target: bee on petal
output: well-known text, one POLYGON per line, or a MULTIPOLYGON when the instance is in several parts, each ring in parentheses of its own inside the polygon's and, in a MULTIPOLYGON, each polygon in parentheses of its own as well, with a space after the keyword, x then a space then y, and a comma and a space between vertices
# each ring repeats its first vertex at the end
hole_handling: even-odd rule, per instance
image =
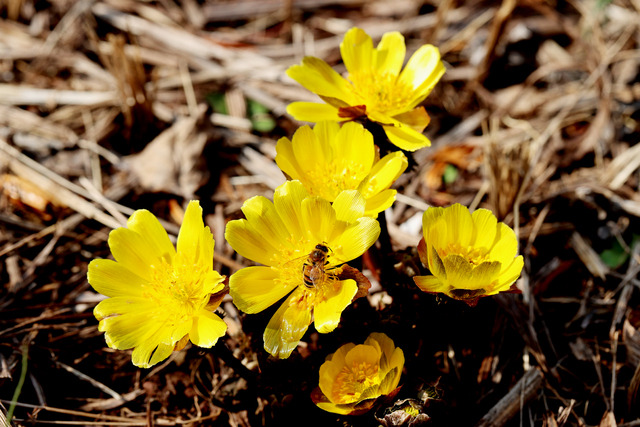
POLYGON ((240 255, 265 265, 243 268, 230 277, 229 287, 235 306, 247 313, 257 313, 287 297, 268 323, 264 335, 265 350, 279 358, 288 358, 312 322, 320 333, 332 332, 338 325, 342 311, 359 295, 361 288, 357 274, 349 269, 347 277, 340 276, 347 267, 344 263, 360 256, 376 241, 380 233, 379 221, 365 215, 365 199, 357 190, 342 191, 332 203, 320 197, 310 195, 299 181, 289 181, 276 189, 273 202, 259 196, 247 200, 241 208, 247 218, 228 222, 225 234, 226 240, 240 255))

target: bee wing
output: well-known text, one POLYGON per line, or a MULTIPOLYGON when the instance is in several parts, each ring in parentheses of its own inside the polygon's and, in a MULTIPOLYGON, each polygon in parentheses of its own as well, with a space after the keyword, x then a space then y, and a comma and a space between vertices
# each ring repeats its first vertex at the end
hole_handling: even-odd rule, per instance
POLYGON ((280 265, 281 268, 290 268, 298 264, 302 267, 302 266, 309 256, 310 255, 307 254, 293 258, 288 261, 287 261, 280 265))

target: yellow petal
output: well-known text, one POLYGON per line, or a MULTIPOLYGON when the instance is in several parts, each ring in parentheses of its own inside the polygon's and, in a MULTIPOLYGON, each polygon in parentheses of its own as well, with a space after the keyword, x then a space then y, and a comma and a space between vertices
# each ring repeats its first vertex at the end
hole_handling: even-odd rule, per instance
POLYGON ((477 209, 472 215, 475 231, 475 239, 470 243, 477 247, 490 248, 494 243, 497 231, 497 220, 495 216, 492 212, 486 209, 477 209))
POLYGON ((272 202, 264 197, 253 197, 245 202, 241 208, 247 220, 258 234, 259 232, 263 239, 271 243, 274 248, 278 249, 283 246, 286 246, 290 239, 290 233, 280 217, 272 202))
POLYGON ((481 263, 473 268, 471 277, 469 278, 469 282, 473 285, 469 287, 465 287, 465 289, 475 290, 478 289, 488 289, 496 279, 502 267, 501 263, 497 261, 487 261, 481 263))
POLYGON ((141 296, 143 291, 143 286, 148 282, 113 260, 105 259, 95 259, 89 263, 87 277, 90 284, 97 292, 110 297, 121 296, 141 296))
POLYGON ((218 339, 224 335, 227 329, 226 323, 217 315, 209 311, 201 310, 194 318, 193 325, 189 333, 189 337, 193 344, 206 348, 210 348, 215 345, 218 339))
MULTIPOLYGON (((395 365, 390 365, 395 350, 395 346, 393 341, 383 333, 371 333, 365 342, 365 344, 370 345, 375 344, 380 350, 379 371, 378 375, 381 380, 387 374, 395 365)), ((379 392, 384 393, 381 388, 379 392)), ((401 365, 400 370, 403 369, 401 365)))
POLYGON ((336 213, 329 202, 324 199, 317 197, 309 197, 302 201, 302 222, 308 231, 308 234, 313 242, 329 242, 329 239, 334 229, 336 221, 336 213))
POLYGON ((321 95, 317 96, 329 105, 338 110, 338 118, 333 117, 325 120, 332 120, 332 121, 336 120, 340 121, 341 120, 345 120, 347 119, 342 117, 340 109, 351 106, 348 103, 340 99, 321 95))
POLYGON ((299 305, 291 303, 293 300, 300 297, 300 291, 295 291, 282 305, 273 316, 266 327, 264 334, 264 347, 266 351, 275 357, 282 358, 288 358, 291 353, 297 346, 300 340, 306 331, 311 321, 311 315, 309 310, 301 309, 299 305))
MULTIPOLYGON (((228 294, 228 287, 225 291, 225 285, 224 281, 226 278, 226 276, 220 276, 217 272, 213 271, 208 274, 219 277, 219 282, 210 289, 202 292, 206 295, 205 298, 208 298, 202 308, 213 312, 220 306, 223 301, 224 297, 228 294)), ((208 276, 205 280, 209 281, 208 276)))
POLYGON ((141 313, 153 311, 157 310, 157 304, 147 298, 141 296, 119 296, 106 299, 99 302, 93 310, 94 315, 99 321, 108 317, 133 313, 141 313))
POLYGON ((152 301, 142 298, 114 297, 100 302, 94 309, 94 315, 99 321, 99 330, 106 333, 107 342, 110 347, 125 350, 139 345, 161 327, 154 320, 156 313, 157 307, 152 301))
MULTIPOLYGON (((395 345, 393 341, 386 334, 382 333, 374 332, 369 335, 365 342, 366 345, 373 345, 373 341, 379 346, 381 353, 385 356, 385 360, 388 362, 390 361, 392 356, 395 349, 395 345)), ((389 366, 384 366, 381 364, 380 368, 385 371, 388 371, 389 366)))
POLYGON ((342 284, 331 294, 327 295, 325 300, 316 305, 314 309, 314 322, 316 330, 320 333, 327 333, 333 331, 339 324, 341 314, 348 305, 350 304, 358 289, 355 280, 350 279, 339 282, 342 284))
POLYGON ((388 394, 394 390, 397 385, 397 380, 399 383, 399 377, 401 370, 396 367, 387 372, 383 377, 378 390, 379 395, 384 395, 388 394))
POLYGON ((356 190, 345 190, 338 195, 332 205, 332 206, 335 211, 337 220, 351 223, 362 217, 364 214, 366 202, 363 196, 356 190))
POLYGON ((417 91, 421 92, 426 96, 444 73, 444 67, 440 59, 440 54, 437 48, 431 45, 423 45, 412 55, 399 77, 400 82, 413 88, 417 91))
POLYGON ((430 118, 426 111, 424 107, 418 107, 406 112, 393 116, 394 119, 404 124, 409 126, 413 129, 418 132, 422 132, 430 122, 430 118))
POLYGON ((304 87, 314 93, 335 98, 346 101, 351 98, 350 83, 347 81, 335 71, 324 61, 315 57, 304 57, 301 65, 295 65, 290 67, 286 72, 288 76, 295 80, 304 87))
POLYGON ((328 397, 333 397, 333 387, 338 375, 343 369, 345 365, 345 357, 356 345, 353 343, 347 343, 339 348, 336 352, 327 357, 325 363, 322 364, 319 371, 319 386, 324 395, 328 397))
POLYGON ((357 366, 361 364, 366 364, 374 366, 377 366, 381 355, 380 351, 376 347, 362 344, 358 344, 345 356, 345 366, 357 366))
MULTIPOLYGON (((163 361, 169 357, 173 351, 175 347, 174 345, 169 345, 162 343, 155 349, 147 367, 153 366, 162 361, 163 361)), ((132 357, 133 359, 133 354, 132 357)))
POLYGON ((105 338, 107 345, 111 348, 122 350, 126 350, 137 346, 144 342, 152 334, 159 328, 148 321, 148 313, 132 313, 129 314, 105 318, 99 322, 99 331, 105 332, 105 338))
MULTIPOLYGON (((341 130, 340 124, 334 120, 323 120, 325 121, 320 121, 314 126, 313 131, 318 144, 323 147, 323 153, 330 153, 333 155, 325 157, 328 159, 332 159, 336 157, 336 153, 333 152, 338 145, 336 142, 336 138, 341 130)), ((349 123, 345 123, 346 126, 349 123)))
MULTIPOLYGON (((323 394, 329 398, 333 397, 332 396, 334 383, 338 375, 342 370, 344 366, 344 357, 347 352, 343 352, 341 360, 336 362, 329 361, 322 364, 319 371, 319 386, 323 394)), ((355 344, 351 343, 351 348, 355 347, 355 344)))
POLYGON ((474 227, 471 215, 469 211, 465 206, 456 203, 444 210, 443 218, 447 225, 448 234, 447 238, 448 242, 453 242, 463 247, 465 247, 469 245, 474 234, 474 227))
POLYGON ((392 125, 383 125, 385 132, 391 143, 404 150, 411 151, 415 151, 421 148, 427 147, 431 145, 430 140, 423 134, 414 130, 410 126, 404 125, 398 122, 398 124, 392 125))
POLYGON ((382 125, 389 140, 394 144, 403 150, 412 151, 428 146, 431 144, 426 136, 412 128, 410 125, 402 123, 394 118, 382 113, 375 111, 371 111, 366 113, 369 119, 382 125))
POLYGON ((399 384, 402 371, 405 361, 404 355, 403 351, 399 348, 395 348, 395 349, 390 359, 390 366, 391 370, 395 369, 397 370, 393 381, 388 389, 384 389, 381 385, 381 391, 383 394, 387 394, 394 390, 399 384))
POLYGON ((466 258, 456 254, 451 254, 442 258, 442 262, 444 266, 447 281, 452 287, 462 289, 472 289, 468 287, 471 286, 470 280, 472 273, 472 266, 466 258))
POLYGON ((187 207, 181 228, 177 240, 177 250, 179 258, 186 264, 202 265, 204 268, 211 269, 213 263, 214 243, 213 236, 209 228, 204 226, 203 217, 203 211, 198 201, 190 201, 187 207))
POLYGON ((374 58, 374 50, 371 38, 361 28, 353 27, 345 35, 343 40, 340 45, 340 49, 342 58, 347 70, 351 74, 355 74, 362 71, 369 71, 372 67, 374 58))
POLYGON ((501 272, 498 279, 499 281, 499 287, 500 291, 504 290, 508 290, 513 283, 517 280, 521 273, 524 265, 523 261, 523 257, 520 255, 514 259, 512 263, 505 268, 501 272))
POLYGON ((356 171, 355 179, 359 181, 363 179, 367 176, 367 172, 372 168, 375 157, 374 143, 372 134, 364 128, 361 124, 353 122, 347 122, 341 127, 337 133, 333 135, 333 144, 335 148, 335 158, 345 162, 347 164, 363 165, 361 169, 356 171))
POLYGON ((444 208, 438 207, 429 207, 424 213, 422 218, 423 230, 423 236, 426 243, 433 246, 433 243, 430 239, 429 232, 432 227, 436 222, 442 215, 444 211, 444 208))
POLYGON ((276 251, 270 243, 264 240, 261 236, 245 219, 240 220, 233 220, 227 223, 225 231, 225 238, 231 247, 242 256, 246 258, 262 264, 268 265, 273 262, 273 257, 276 251))
POLYGON ((408 165, 408 161, 405 155, 401 152, 394 152, 386 155, 375 164, 361 186, 363 195, 368 198, 373 196, 390 187, 395 181, 406 169, 408 165))
POLYGON ((367 198, 366 202, 365 211, 364 215, 374 218, 377 218, 378 214, 383 211, 392 206, 396 199, 397 191, 389 189, 381 192, 369 198, 367 198))
MULTIPOLYGON (((427 245, 428 249, 429 258, 428 259, 428 267, 432 274, 439 278, 441 280, 447 279, 447 271, 444 266, 443 262, 436 249, 435 246, 427 245)), ((441 230, 436 229, 431 231, 431 236, 435 237, 437 238, 433 240, 438 240, 437 237, 441 230)), ((446 230, 443 231, 446 232, 446 230)))
POLYGON ((287 107, 287 113, 292 116, 296 121, 317 122, 325 120, 336 120, 340 121, 345 119, 340 118, 338 114, 338 108, 335 107, 329 104, 325 104, 310 102, 304 102, 299 101, 291 103, 287 107))
POLYGON ((319 386, 321 390, 327 397, 332 395, 333 385, 339 373, 341 372, 345 365, 345 356, 357 345, 353 343, 347 343, 342 346, 334 353, 328 356, 325 362, 321 365, 319 373, 319 386))
MULTIPOLYGON (((244 219, 231 221, 227 224, 225 232, 225 238, 230 245, 241 255, 246 258, 269 266, 275 259, 279 252, 271 243, 272 241, 276 244, 285 243, 278 240, 269 240, 269 237, 273 238, 278 232, 273 229, 278 226, 282 235, 282 222, 274 211, 268 218, 274 220, 277 224, 272 224, 268 222, 263 218, 259 218, 257 222, 257 226, 244 219)), ((259 211, 262 209, 266 211, 270 210, 269 205, 272 203, 262 196, 256 196, 244 202, 243 210, 246 208, 252 218, 259 217, 259 211)))
POLYGON ((147 247, 145 251, 151 256, 155 258, 161 258, 170 263, 172 258, 176 252, 174 247, 170 240, 166 231, 162 226, 157 218, 153 214, 146 210, 136 210, 127 221, 127 228, 132 231, 139 234, 143 239, 147 247))
POLYGON ((443 75, 446 70, 442 62, 439 61, 430 76, 427 77, 423 84, 415 89, 415 95, 412 99, 408 104, 413 107, 419 104, 430 94, 434 87, 443 75))
POLYGON ((293 139, 293 151, 298 163, 308 170, 317 164, 323 164, 329 162, 332 156, 331 148, 328 142, 325 138, 317 138, 315 130, 321 125, 319 123, 313 131, 309 126, 300 127, 294 134, 293 139))
POLYGON ((235 306, 243 312, 251 314, 260 312, 275 303, 297 286, 297 284, 285 283, 281 282, 279 272, 275 268, 258 266, 250 266, 242 269, 231 275, 229 282, 229 290, 235 306))
POLYGON ((447 275, 447 280, 450 286, 459 289, 470 290, 487 289, 491 283, 496 277, 500 270, 501 266, 500 262, 484 262, 479 265, 474 267, 463 257, 459 255, 454 254, 444 257, 443 262, 447 275))
POLYGON ((405 40, 401 33, 397 32, 389 32, 384 34, 376 49, 377 49, 377 69, 378 73, 383 74, 387 73, 391 75, 397 75, 399 74, 405 59, 406 51, 405 40))
POLYGON ((202 281, 202 294, 210 294, 215 293, 220 291, 224 288, 224 284, 225 276, 220 275, 217 271, 211 270, 205 275, 202 281))
POLYGON ((430 227, 435 224, 435 223, 442 215, 445 209, 441 207, 430 207, 423 213, 423 227, 426 231, 430 227))
POLYGON ((373 245, 380 235, 380 226, 377 220, 367 217, 362 217, 355 224, 349 225, 343 234, 338 238, 333 239, 329 242, 337 257, 341 260, 345 262, 349 261, 360 256, 369 248, 373 245))
POLYGON ((173 352, 174 345, 168 345, 163 343, 164 338, 164 331, 160 330, 134 348, 132 355, 132 363, 136 366, 144 368, 148 368, 165 359, 173 352))
POLYGON ((167 233, 153 214, 145 210, 136 210, 127 222, 128 228, 118 228, 110 232, 108 242, 114 258, 124 267, 147 280, 151 280, 151 265, 157 266, 165 262, 170 264, 175 256, 175 250, 168 237, 167 233))
POLYGON ((348 343, 343 345, 335 352, 326 357, 325 361, 329 361, 341 367, 344 363, 345 358, 348 353, 355 345, 354 343, 348 343))
POLYGON ((316 405, 321 409, 325 411, 342 415, 348 415, 353 411, 355 404, 342 405, 336 404, 329 402, 318 402, 316 405))
POLYGON ((276 145, 276 155, 275 159, 276 163, 281 170, 292 179, 297 180, 305 175, 303 170, 297 160, 293 151, 292 141, 285 137, 279 139, 276 145))
POLYGON ((169 327, 170 333, 167 338, 163 341, 163 345, 164 344, 175 346, 175 344, 182 340, 185 336, 189 334, 194 322, 194 318, 191 316, 184 316, 175 324, 173 324, 169 327))
POLYGON ((492 249, 491 247, 490 254, 491 259, 499 260, 505 263, 510 262, 517 255, 518 241, 513 230, 502 222, 498 224, 495 244, 492 249))
POLYGON ((422 291, 432 293, 446 293, 449 287, 446 285, 435 276, 430 275, 428 276, 414 276, 413 279, 415 283, 422 291))
POLYGON ((302 202, 309 194, 300 181, 289 181, 279 186, 274 193, 274 205, 278 214, 289 231, 291 236, 304 237, 308 231, 302 224, 302 202))

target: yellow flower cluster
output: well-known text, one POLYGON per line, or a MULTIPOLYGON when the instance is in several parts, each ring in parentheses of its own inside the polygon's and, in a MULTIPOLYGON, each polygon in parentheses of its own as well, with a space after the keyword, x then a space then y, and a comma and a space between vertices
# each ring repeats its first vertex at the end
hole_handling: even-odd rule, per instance
MULTIPOLYGON (((225 287, 225 277, 213 270, 214 241, 197 200, 189 202, 175 247, 156 217, 146 210, 135 211, 125 227, 111 231, 108 241, 114 260, 96 259, 88 265, 88 281, 94 289, 108 297, 96 306, 94 312, 109 347, 122 350, 132 349, 132 363, 145 369, 169 357, 173 351, 182 349, 189 342, 210 349, 227 330, 225 322, 214 313, 228 290, 237 309, 252 315, 279 303, 263 334, 264 349, 276 358, 288 358, 295 349, 312 322, 319 333, 329 333, 338 327, 342 313, 355 299, 366 294, 370 284, 363 274, 346 264, 364 254, 378 239, 381 229, 376 217, 395 202, 396 190, 390 188, 409 165, 402 151, 381 154, 372 134, 363 125, 381 126, 390 142, 402 149, 413 151, 431 144, 422 132, 430 120, 421 104, 445 71, 437 48, 427 44, 418 49, 403 68, 406 50, 403 36, 396 32, 385 34, 375 49, 371 38, 362 29, 354 28, 347 32, 339 48, 349 77, 345 79, 319 58, 306 57, 286 74, 320 96, 325 104, 293 102, 287 110, 294 118, 318 123, 300 128, 291 137, 278 140, 275 161, 289 180, 275 190, 272 201, 259 195, 246 200, 241 208, 245 218, 228 222, 224 238, 238 254, 259 264, 235 271, 225 287)), ((415 284, 424 292, 441 293, 473 305, 482 297, 511 289, 524 266, 515 233, 487 210, 479 209, 473 212, 458 204, 445 208, 428 208, 423 215, 423 238, 418 248, 419 256, 432 275, 414 277, 415 284)), ((324 410, 340 414, 356 414, 369 411, 381 396, 395 396, 404 364, 404 354, 385 333, 372 333, 362 345, 348 343, 329 356, 320 369, 318 389, 311 395, 316 405, 324 410)))

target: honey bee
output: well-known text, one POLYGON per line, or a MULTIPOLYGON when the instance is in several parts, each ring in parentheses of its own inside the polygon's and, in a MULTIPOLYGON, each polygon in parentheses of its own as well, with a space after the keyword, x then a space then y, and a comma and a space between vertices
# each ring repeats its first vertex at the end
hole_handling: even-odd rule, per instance
POLYGON ((317 244, 307 258, 302 267, 303 279, 304 285, 308 288, 313 288, 317 285, 321 284, 325 279, 326 270, 325 269, 329 262, 329 253, 330 249, 324 244, 317 244))

